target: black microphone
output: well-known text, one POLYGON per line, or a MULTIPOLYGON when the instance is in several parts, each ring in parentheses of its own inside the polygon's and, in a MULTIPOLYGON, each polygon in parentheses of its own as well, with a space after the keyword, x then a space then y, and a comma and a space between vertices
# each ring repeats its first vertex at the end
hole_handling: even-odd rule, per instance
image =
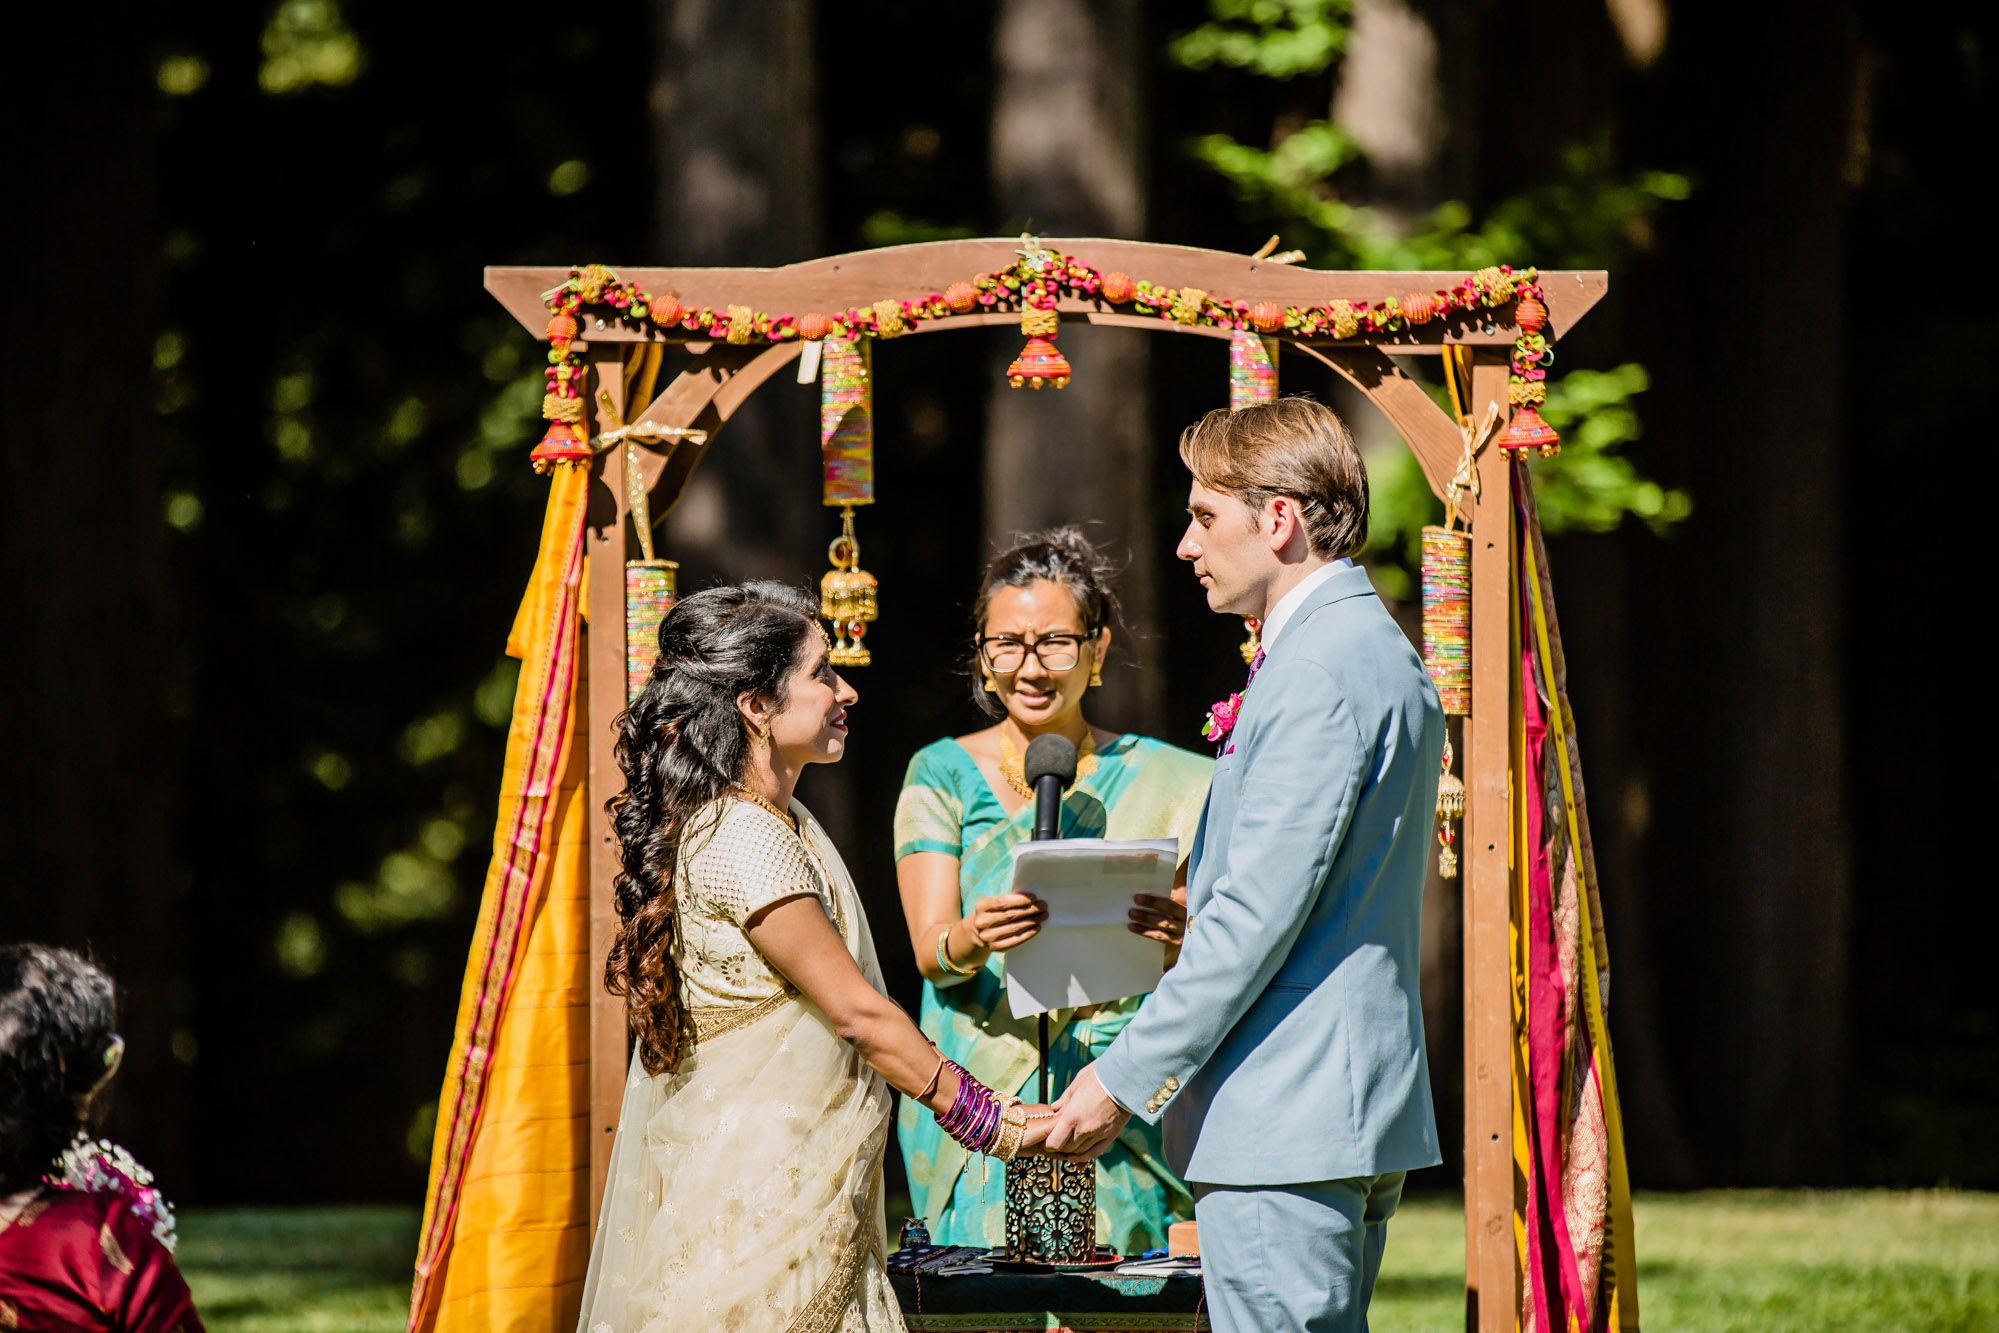
POLYGON ((1031 741, 1024 757, 1024 778, 1035 792, 1036 800, 1033 840, 1052 840, 1059 837, 1059 816, 1062 791, 1075 781, 1078 765, 1078 753, 1075 745, 1060 735, 1046 734, 1031 741))

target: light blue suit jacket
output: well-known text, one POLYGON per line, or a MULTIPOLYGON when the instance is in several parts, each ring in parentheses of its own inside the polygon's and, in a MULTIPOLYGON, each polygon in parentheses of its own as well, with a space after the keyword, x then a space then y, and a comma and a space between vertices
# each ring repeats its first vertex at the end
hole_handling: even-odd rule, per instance
POLYGON ((1347 566, 1313 590, 1267 649, 1218 764, 1190 857, 1187 934, 1181 957, 1095 1068, 1109 1094, 1151 1122, 1164 1117, 1168 1162, 1190 1180, 1219 1185, 1276 1185, 1377 1175, 1439 1163, 1419 999, 1420 914, 1445 732, 1438 697, 1416 653, 1378 599, 1363 568, 1347 566))

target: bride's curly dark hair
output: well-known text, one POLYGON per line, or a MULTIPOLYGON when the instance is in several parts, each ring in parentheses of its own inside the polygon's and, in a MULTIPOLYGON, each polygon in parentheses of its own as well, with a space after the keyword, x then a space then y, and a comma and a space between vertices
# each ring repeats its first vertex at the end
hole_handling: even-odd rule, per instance
POLYGON ((614 892, 621 925, 607 957, 606 988, 625 998, 627 1021, 644 1068, 653 1075, 676 1069, 684 1044, 684 1008, 674 954, 675 866, 691 818, 742 778, 749 755, 748 734, 736 701, 746 690, 782 709, 787 678, 808 647, 819 643, 816 602, 799 589, 773 581, 755 581, 696 592, 674 604, 661 623, 658 657, 642 690, 617 720, 616 757, 628 786, 606 804, 621 847, 614 892))

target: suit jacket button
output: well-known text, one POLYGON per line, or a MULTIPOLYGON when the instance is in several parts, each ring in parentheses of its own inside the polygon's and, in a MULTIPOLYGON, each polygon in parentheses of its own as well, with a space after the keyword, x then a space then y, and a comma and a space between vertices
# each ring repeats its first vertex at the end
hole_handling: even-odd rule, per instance
POLYGON ((1177 1090, 1178 1086, 1177 1077, 1169 1076, 1165 1082, 1166 1089, 1170 1091, 1177 1090))

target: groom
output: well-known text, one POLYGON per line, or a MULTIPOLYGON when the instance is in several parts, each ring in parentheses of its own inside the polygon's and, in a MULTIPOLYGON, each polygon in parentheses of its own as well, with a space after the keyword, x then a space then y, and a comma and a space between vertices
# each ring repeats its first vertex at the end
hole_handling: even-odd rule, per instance
POLYGON ((1046 1150, 1079 1161, 1100 1155, 1135 1113, 1164 1124, 1168 1158, 1194 1187, 1209 1311, 1218 1333, 1361 1329, 1406 1171, 1439 1163, 1418 992, 1420 908, 1445 732, 1437 696, 1416 654, 1350 557, 1365 544, 1368 480, 1347 428, 1328 407, 1293 397, 1205 417, 1181 436, 1180 455, 1192 473, 1189 525, 1176 553, 1192 563, 1213 610, 1262 620, 1262 644, 1237 710, 1219 705, 1210 726, 1222 750, 1190 858, 1185 941, 1178 962, 1103 1057, 1081 1071, 1060 1099, 1046 1150))

